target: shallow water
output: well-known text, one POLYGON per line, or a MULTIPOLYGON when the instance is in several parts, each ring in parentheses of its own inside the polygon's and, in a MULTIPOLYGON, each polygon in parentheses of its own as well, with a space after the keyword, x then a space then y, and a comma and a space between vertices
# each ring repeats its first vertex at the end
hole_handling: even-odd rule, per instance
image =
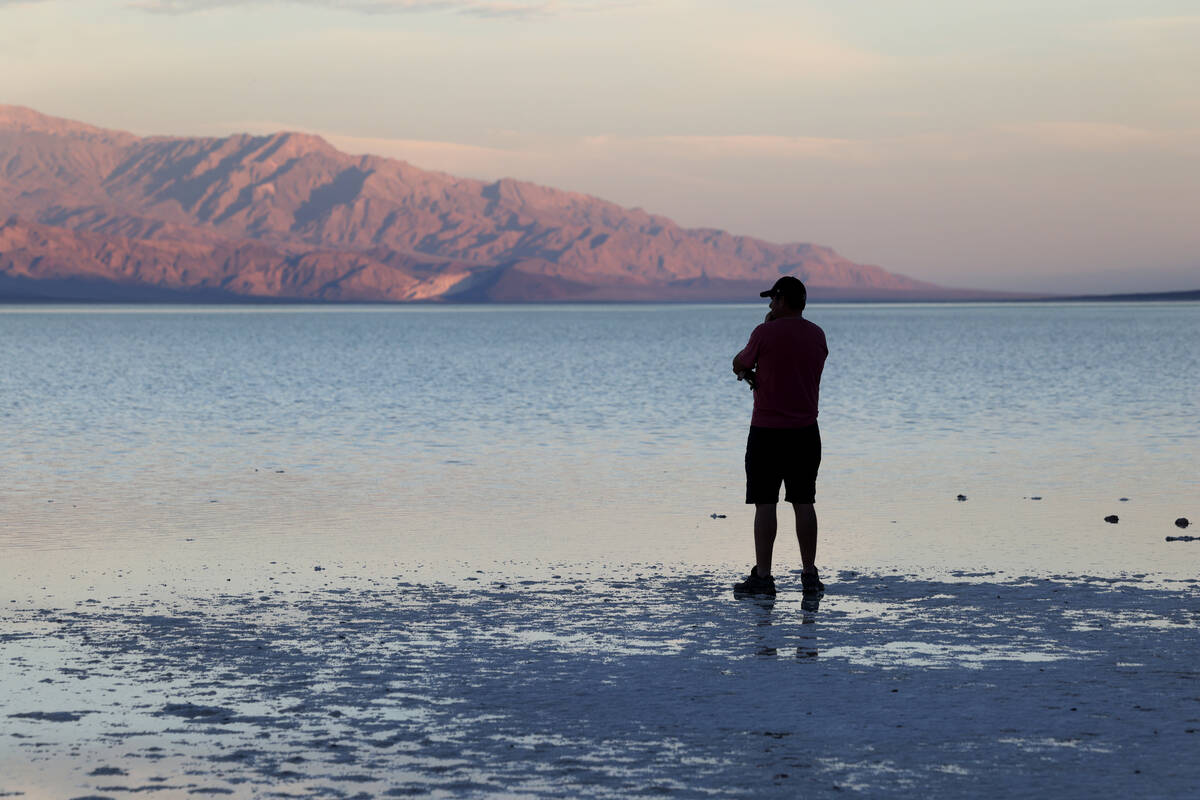
POLYGON ((817 306, 809 311, 831 341, 820 415, 826 454, 817 493, 826 596, 816 603, 799 595, 787 522, 775 557, 782 593, 775 603, 734 602, 728 588, 750 563, 750 513, 742 501, 742 453, 751 397, 727 366, 764 310, 759 307, 0 309, 0 436, 4 442, 0 526, 0 795, 46 798, 222 795, 239 797, 514 796, 844 796, 1133 793, 1185 797, 1200 791, 1200 774, 1190 757, 1199 730, 1198 543, 1170 542, 1176 517, 1200 518, 1199 415, 1200 304, 1171 305, 817 306))
POLYGON ((1192 757, 1199 732, 1200 581, 1171 584, 996 574, 950 574, 941 579, 847 571, 828 577, 837 589, 820 599, 786 591, 776 601, 730 601, 722 565, 691 572, 576 564, 481 572, 457 581, 421 582, 405 570, 379 579, 349 564, 315 573, 281 566, 252 585, 233 582, 220 591, 184 575, 157 597, 100 594, 66 609, 29 606, 0 610, 7 687, 0 789, 40 797, 196 796, 277 797, 494 796, 517 797, 746 797, 776 791, 792 796, 995 796, 1030 792, 1055 798, 1117 793, 1186 798, 1200 789, 1200 767, 1192 757))
MULTIPOLYGON (((395 561, 485 562, 513 557, 745 564, 749 513, 742 502, 742 456, 751 395, 729 372, 728 361, 764 313, 758 306, 557 306, 553 307, 289 308, 0 308, 0 437, 5 442, 0 548, 25 574, 44 563, 122 566, 134 552, 138 563, 340 557, 395 561)), ((1103 574, 1126 569, 1189 575, 1200 549, 1163 543, 1177 517, 1200 518, 1200 391, 1200 304, 815 306, 807 313, 827 330, 831 351, 822 390, 824 460, 818 491, 823 564, 1069 571, 1103 574)))

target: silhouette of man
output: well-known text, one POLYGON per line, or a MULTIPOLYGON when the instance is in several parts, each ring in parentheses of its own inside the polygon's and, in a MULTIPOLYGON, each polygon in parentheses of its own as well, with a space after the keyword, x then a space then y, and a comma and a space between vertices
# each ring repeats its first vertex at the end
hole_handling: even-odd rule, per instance
POLYGON ((745 457, 746 503, 755 505, 754 534, 756 562, 748 578, 734 587, 735 593, 775 595, 777 589, 771 572, 773 549, 777 531, 776 507, 781 483, 786 487, 785 500, 793 505, 803 570, 800 581, 806 594, 824 590, 815 563, 817 540, 817 520, 815 510, 815 484, 821 457, 821 439, 817 423, 819 384, 828 351, 824 332, 820 327, 802 317, 807 295, 805 285, 796 277, 784 276, 760 296, 770 298, 770 309, 764 322, 755 328, 746 347, 733 358, 733 371, 754 390, 754 404, 745 457))

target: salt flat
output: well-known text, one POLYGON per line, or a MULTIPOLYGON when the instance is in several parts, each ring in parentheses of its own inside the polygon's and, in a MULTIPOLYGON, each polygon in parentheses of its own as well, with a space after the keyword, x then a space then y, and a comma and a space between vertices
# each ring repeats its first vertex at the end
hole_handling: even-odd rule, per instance
POLYGON ((35 597, 10 601, 0 613, 0 656, 8 692, 0 725, 0 796, 51 798, 232 796, 237 797, 569 797, 906 796, 959 797, 1031 792, 1058 798, 1132 792, 1147 797, 1188 797, 1200 792, 1200 674, 1200 583, 1139 576, 1107 577, 950 572, 923 576, 848 570, 827 575, 828 593, 817 602, 801 597, 797 576, 783 576, 777 600, 735 600, 727 586, 738 576, 716 568, 612 567, 594 563, 551 566, 500 564, 432 579, 417 569, 382 577, 346 564, 274 566, 254 582, 238 576, 216 592, 186 575, 155 591, 98 592, 62 607, 35 597))
POLYGON ((727 364, 764 312, 757 306, 428 308, 412 311, 185 309, 0 313, 0 432, 10 464, 0 498, 0 793, 28 798, 505 796, 522 797, 994 796, 998 795, 1200 797, 1197 543, 1164 541, 1181 515, 1199 520, 1195 375, 1200 344, 1200 305, 814 306, 832 348, 822 388, 821 565, 830 590, 815 608, 796 592, 798 555, 787 523, 774 562, 783 592, 773 605, 734 600, 729 587, 749 570, 753 508, 743 505, 743 457, 751 397, 727 364))

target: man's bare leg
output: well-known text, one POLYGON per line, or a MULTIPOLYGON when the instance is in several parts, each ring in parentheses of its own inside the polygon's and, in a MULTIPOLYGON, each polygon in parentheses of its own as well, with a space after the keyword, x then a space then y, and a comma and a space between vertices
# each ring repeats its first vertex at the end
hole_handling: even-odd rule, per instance
POLYGON ((754 524, 754 534, 757 568, 757 574, 763 578, 770 576, 772 563, 773 547, 777 531, 776 504, 756 504, 754 524))
MULTIPOLYGON (((815 569, 815 557, 817 545, 818 531, 817 518, 813 504, 794 503, 797 537, 804 571, 809 572, 815 569)), ((756 543, 757 541, 757 521, 756 523, 756 543)))

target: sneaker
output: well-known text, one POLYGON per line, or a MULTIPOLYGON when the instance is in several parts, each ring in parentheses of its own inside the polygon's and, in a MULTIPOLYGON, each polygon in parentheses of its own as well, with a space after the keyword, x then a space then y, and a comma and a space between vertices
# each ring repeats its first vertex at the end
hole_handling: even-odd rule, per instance
POLYGON ((776 595, 776 590, 773 576, 760 577, 757 572, 757 566, 754 566, 748 578, 742 582, 734 585, 734 590, 735 594, 744 594, 751 595, 755 594, 770 595, 776 595))
POLYGON ((824 584, 819 579, 818 570, 814 567, 811 572, 807 571, 801 573, 801 580, 803 592, 808 593, 812 593, 823 592, 825 588, 824 584))

